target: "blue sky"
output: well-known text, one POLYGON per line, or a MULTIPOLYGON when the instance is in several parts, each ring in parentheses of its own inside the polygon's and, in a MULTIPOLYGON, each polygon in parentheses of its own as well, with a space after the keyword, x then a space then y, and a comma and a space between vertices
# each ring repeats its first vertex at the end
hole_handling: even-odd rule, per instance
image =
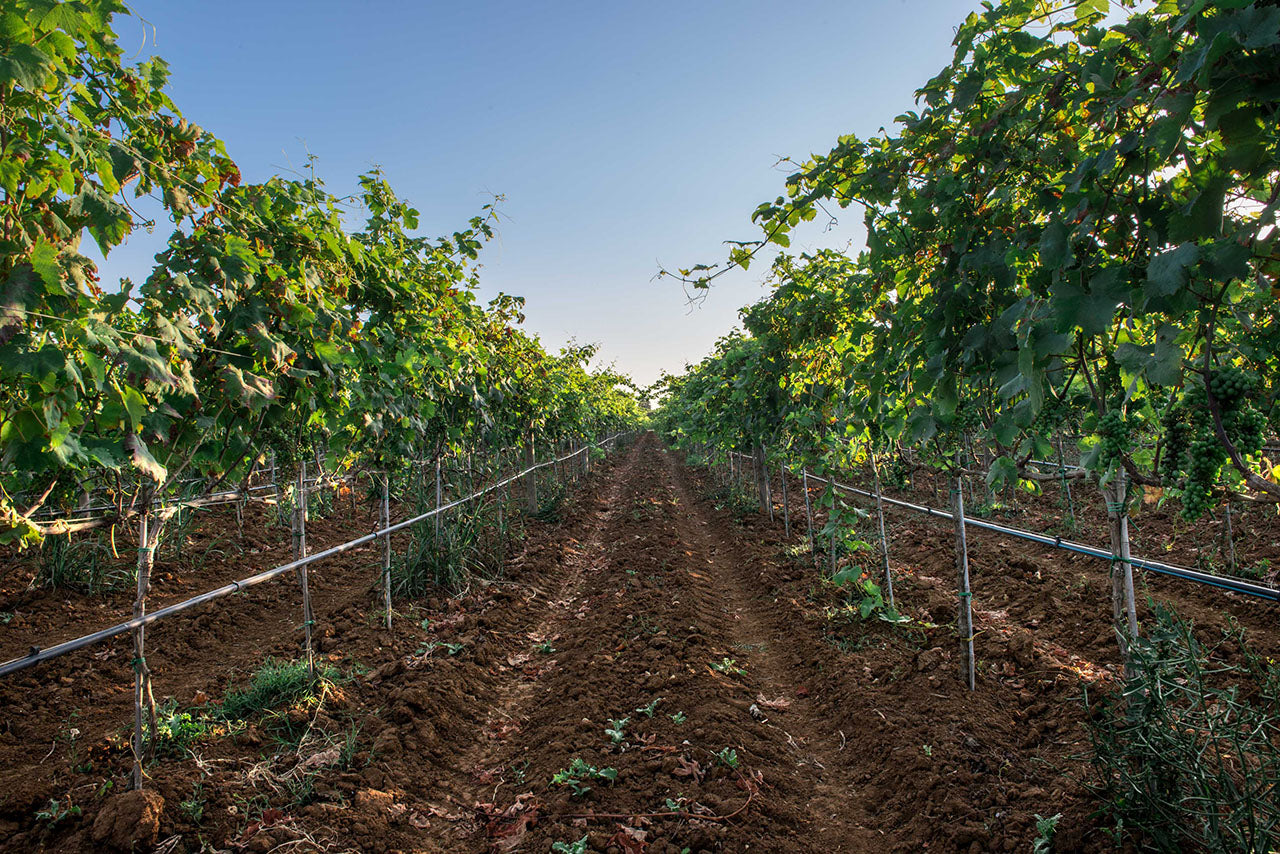
MULTIPOLYGON (((570 340, 600 343, 600 361, 615 364, 644 384, 697 360, 736 323, 738 307, 762 297, 766 265, 723 277, 700 307, 690 307, 678 284, 653 279, 660 265, 675 268, 723 258, 722 240, 755 237, 749 217, 756 204, 779 194, 786 172, 773 169, 776 158, 827 151, 840 133, 872 134, 913 105, 913 92, 950 60, 953 29, 977 3, 965 0, 629 3, 193 2, 133 0, 134 17, 116 20, 125 53, 158 53, 171 63, 173 96, 185 115, 223 138, 248 181, 299 168, 314 154, 317 174, 339 195, 354 191, 358 174, 378 164, 399 194, 419 208, 424 232, 450 233, 496 194, 505 195, 498 238, 482 254, 482 298, 503 291, 527 297, 527 327, 553 349, 570 340)), ((162 223, 151 236, 139 231, 103 265, 104 278, 144 278, 167 232, 162 223)), ((833 232, 815 225, 793 242, 793 250, 862 242, 857 213, 848 210, 833 232)))

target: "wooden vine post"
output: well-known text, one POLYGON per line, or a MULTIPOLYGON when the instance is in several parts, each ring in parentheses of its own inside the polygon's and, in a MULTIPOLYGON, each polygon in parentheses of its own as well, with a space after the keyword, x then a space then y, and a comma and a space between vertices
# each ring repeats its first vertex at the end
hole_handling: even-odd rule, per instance
POLYGON ((767 464, 767 450, 765 444, 759 443, 756 449, 756 465, 758 489, 762 512, 767 510, 771 523, 774 519, 770 482, 767 464))
POLYGON ((531 468, 535 465, 535 450, 532 438, 526 440, 524 452, 525 466, 531 470, 525 475, 526 505, 526 511, 528 515, 535 515, 538 510, 538 500, 536 476, 536 469, 531 468))
POLYGON ((789 506, 789 497, 787 481, 787 468, 785 462, 780 462, 780 475, 782 490, 784 517, 784 526, 785 536, 789 541, 790 537, 789 506))
POLYGON ((876 455, 873 451, 870 455, 873 473, 878 530, 879 535, 882 566, 887 599, 890 609, 895 608, 893 583, 889 558, 889 548, 884 517, 884 508, 882 492, 882 484, 876 455))
MULTIPOLYGON (((139 626, 133 630, 134 714, 132 789, 141 789, 144 781, 144 762, 153 755, 156 730, 155 704, 151 681, 151 674, 145 658, 145 626, 139 626), (146 726, 149 722, 151 731, 151 740, 146 739, 146 726)), ((139 533, 136 568, 137 584, 133 615, 134 619, 141 619, 146 614, 146 598, 149 591, 155 544, 159 537, 159 529, 152 530, 150 525, 153 489, 144 489, 142 509, 139 519, 139 533)))
POLYGON ((974 690, 976 682, 972 609, 964 509, 964 483, 962 471, 958 471, 955 478, 954 488, 952 492, 954 517, 956 536, 956 561, 959 586, 958 601, 958 631, 960 639, 963 665, 962 673, 970 690, 974 690))
POLYGON ((442 466, 441 459, 438 457, 436 461, 435 470, 435 503, 437 512, 433 518, 434 532, 437 543, 437 549, 441 531, 441 515, 438 511, 442 504, 442 466))
POLYGON ((807 531, 811 555, 816 564, 817 559, 816 552, 816 545, 813 524, 811 501, 807 477, 807 467, 802 469, 802 475, 805 504, 807 531))
POLYGON ((1068 509, 1071 521, 1073 531, 1076 525, 1076 520, 1074 512, 1073 499, 1070 481, 1066 475, 1065 459, 1063 451, 1063 442, 1061 432, 1057 434, 1057 447, 1059 471, 1062 486, 1064 490, 1068 509))
MULTIPOLYGON (((301 560, 307 556, 306 530, 306 461, 299 461, 295 493, 295 503, 293 516, 294 528, 293 533, 295 549, 295 560, 301 560)), ((297 575, 301 590, 303 607, 304 650, 309 676, 314 682, 315 676, 315 666, 313 644, 313 633, 314 619, 309 589, 308 568, 305 564, 297 568, 297 575)))
POLYGON ((1224 520, 1225 524, 1224 533, 1227 548, 1228 566, 1230 572, 1235 575, 1237 558, 1234 543, 1232 515, 1230 499, 1228 498, 1224 510, 1224 520))
POLYGON ((828 517, 830 528, 829 557, 830 573, 834 575, 837 568, 837 510, 836 506, 837 496, 834 482, 829 480, 828 485, 831 501, 828 517))
MULTIPOLYGON (((392 595, 391 572, 392 549, 391 534, 386 533, 383 538, 383 554, 382 581, 385 612, 385 629, 392 629, 392 595)), ((390 517, 389 494, 389 473, 384 471, 382 478, 382 495, 380 523, 383 529, 389 528, 391 523, 390 517)))
POLYGON ((1138 633, 1128 526, 1127 501, 1127 476, 1122 468, 1104 489, 1113 558, 1111 568, 1111 594, 1114 626, 1127 675, 1131 673, 1130 645, 1138 633))
POLYGON ((284 500, 283 486, 280 481, 277 460, 277 453, 272 449, 271 457, 272 485, 273 483, 276 506, 276 524, 283 526, 283 520, 281 516, 284 500))

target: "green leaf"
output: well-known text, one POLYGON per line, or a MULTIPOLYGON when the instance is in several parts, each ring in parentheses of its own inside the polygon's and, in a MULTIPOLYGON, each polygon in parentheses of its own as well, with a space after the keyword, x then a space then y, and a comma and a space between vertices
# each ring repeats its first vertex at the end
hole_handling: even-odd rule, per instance
POLYGON ((1158 296, 1170 296, 1187 285, 1190 276, 1189 269, 1199 260, 1199 247, 1193 243, 1184 243, 1174 249, 1166 251, 1154 257, 1148 265, 1146 291, 1158 296))
POLYGON ((1016 462, 1007 456, 1000 456, 993 461, 986 478, 987 486, 994 490, 1000 489, 1011 479, 1016 481, 1018 477, 1018 470, 1016 462))
POLYGON ((225 366, 222 372, 227 394, 231 398, 246 406, 257 408, 276 397, 271 383, 266 379, 241 370, 233 366, 225 366))
POLYGON ((130 454, 132 466, 158 483, 163 483, 167 475, 167 470, 155 460, 142 438, 135 434, 130 434, 124 441, 125 450, 130 454))
POLYGON ((48 56, 33 45, 17 43, 8 45, 5 54, 0 55, 0 87, 11 84, 15 84, 30 92, 41 90, 52 72, 52 62, 48 56))
POLYGON ((1065 279, 1053 289, 1053 306, 1058 319, 1059 332, 1078 327, 1086 336, 1098 335, 1109 329, 1117 306, 1128 297, 1128 284, 1122 279, 1123 268, 1113 267, 1100 270, 1090 281, 1088 291, 1081 289, 1072 278, 1065 279))
POLYGON ((61 266, 58 262, 58 249, 41 237, 32 249, 31 262, 33 268, 43 281, 47 292, 51 294, 61 295, 66 293, 64 286, 61 266))
POLYGON ((131 425, 132 430, 136 432, 141 425, 143 418, 147 411, 147 402, 145 397, 135 388, 127 386, 122 389, 116 388, 131 425))
POLYGON ((1041 266, 1053 269, 1060 269, 1071 265, 1072 256, 1068 240, 1068 230, 1066 224, 1060 219, 1054 218, 1045 229, 1041 237, 1039 248, 1041 266))

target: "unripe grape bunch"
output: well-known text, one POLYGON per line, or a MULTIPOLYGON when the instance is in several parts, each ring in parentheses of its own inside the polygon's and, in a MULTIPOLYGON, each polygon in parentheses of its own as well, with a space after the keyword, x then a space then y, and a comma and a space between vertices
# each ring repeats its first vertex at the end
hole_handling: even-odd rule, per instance
POLYGON ((1217 434, 1209 404, 1209 394, 1217 404, 1224 433, 1242 455, 1257 454, 1261 449, 1268 420, 1248 399, 1256 387, 1256 378, 1239 368, 1229 367, 1213 371, 1206 384, 1196 383, 1187 388, 1162 418, 1166 440, 1166 454, 1162 472, 1172 480, 1182 479, 1182 515, 1189 520, 1198 518, 1213 506, 1215 488, 1228 461, 1227 451, 1217 434))

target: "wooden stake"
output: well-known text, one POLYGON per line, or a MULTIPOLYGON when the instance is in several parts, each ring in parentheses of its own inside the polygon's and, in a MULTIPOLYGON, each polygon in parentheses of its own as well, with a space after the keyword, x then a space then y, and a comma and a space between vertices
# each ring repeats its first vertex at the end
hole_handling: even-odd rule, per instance
MULTIPOLYGON (((536 470, 531 470, 525 477, 526 501, 526 513, 532 516, 538 512, 538 500, 536 476, 536 470)), ((525 442, 525 467, 530 468, 536 463, 534 441, 530 439, 525 442)))
POLYGON ((807 479, 807 468, 803 468, 802 473, 808 538, 811 552, 811 556, 816 563, 817 560, 810 494, 807 479))
POLYGON ((882 565, 889 608, 895 608, 893 584, 889 559, 889 549, 884 518, 884 508, 882 494, 882 486, 877 459, 875 453, 870 454, 873 472, 878 528, 881 548, 882 565))
POLYGON ((1058 461, 1062 484, 1067 502, 1068 509, 1072 524, 1073 531, 1077 522, 1074 514, 1073 497, 1070 482, 1066 476, 1065 461, 1063 450, 1062 434, 1059 432, 1057 440, 1058 461))
POLYGON ((784 526, 785 536, 789 541, 790 535, 789 510, 789 498, 787 480, 787 469, 784 461, 780 465, 780 476, 782 487, 784 518, 784 526))
MULTIPOLYGON (((151 685, 151 674, 145 658, 145 625, 133 630, 134 652, 133 667, 135 676, 133 696, 134 702, 134 730, 132 746, 133 758, 132 789, 142 789, 144 779, 143 761, 153 754, 156 725, 155 703, 151 685), (146 739, 145 725, 149 720, 151 728, 151 740, 146 739)), ((148 489, 144 494, 143 510, 139 518, 139 543, 137 555, 137 590, 133 611, 134 619, 141 619, 146 614, 146 598, 149 591, 151 571, 154 563, 154 547, 159 531, 152 532, 149 525, 152 494, 148 489)))
POLYGON ((1231 505, 1229 499, 1224 509, 1225 531, 1226 542, 1228 547, 1229 570, 1233 575, 1236 571, 1236 552, 1234 544, 1231 505))
POLYGON ((828 520, 831 528, 829 550, 829 555, 830 573, 834 576, 837 566, 837 558, 836 549, 837 539, 836 532, 837 528, 836 495, 833 482, 828 484, 831 496, 831 508, 829 512, 828 520))
POLYGON ((441 529, 441 515, 438 511, 442 504, 442 471, 441 460, 438 456, 436 463, 435 470, 435 488, 436 508, 437 512, 433 518, 435 535, 438 545, 441 529))
MULTIPOLYGON (((392 628, 392 595, 391 572, 392 547, 391 534, 387 533, 383 539, 383 590, 386 615, 385 620, 385 626, 388 631, 392 628)), ((389 474, 384 471, 382 479, 381 525, 383 529, 390 527, 389 488, 389 474)))
MULTIPOLYGON (((297 476, 294 521, 295 559, 301 559, 307 557, 306 532, 306 461, 300 461, 297 476)), ((307 564, 297 568, 297 575, 302 593, 304 640, 304 649, 310 680, 315 681, 315 668, 313 644, 313 632, 314 618, 309 590, 308 569, 307 564)))
POLYGON ((1127 674, 1131 674, 1130 651, 1131 641, 1138 633, 1128 526, 1127 501, 1127 475, 1122 469, 1104 490, 1113 558, 1111 570, 1113 620, 1119 646, 1127 674))
POLYGON ((960 638, 963 664, 962 673, 970 690, 974 690, 976 683, 973 627, 971 605, 971 596, 964 510, 964 485, 963 476, 957 472, 953 494, 953 508, 956 536, 956 561, 959 585, 958 630, 960 638))
POLYGON ((768 512, 772 522, 773 517, 766 457, 766 449, 764 443, 758 443, 754 451, 753 467, 756 481, 757 491, 761 512, 768 512))
POLYGON ((283 506, 283 487, 280 481, 278 473, 276 452, 273 450, 271 454, 272 478, 276 503, 276 523, 283 527, 283 520, 281 517, 283 506))

